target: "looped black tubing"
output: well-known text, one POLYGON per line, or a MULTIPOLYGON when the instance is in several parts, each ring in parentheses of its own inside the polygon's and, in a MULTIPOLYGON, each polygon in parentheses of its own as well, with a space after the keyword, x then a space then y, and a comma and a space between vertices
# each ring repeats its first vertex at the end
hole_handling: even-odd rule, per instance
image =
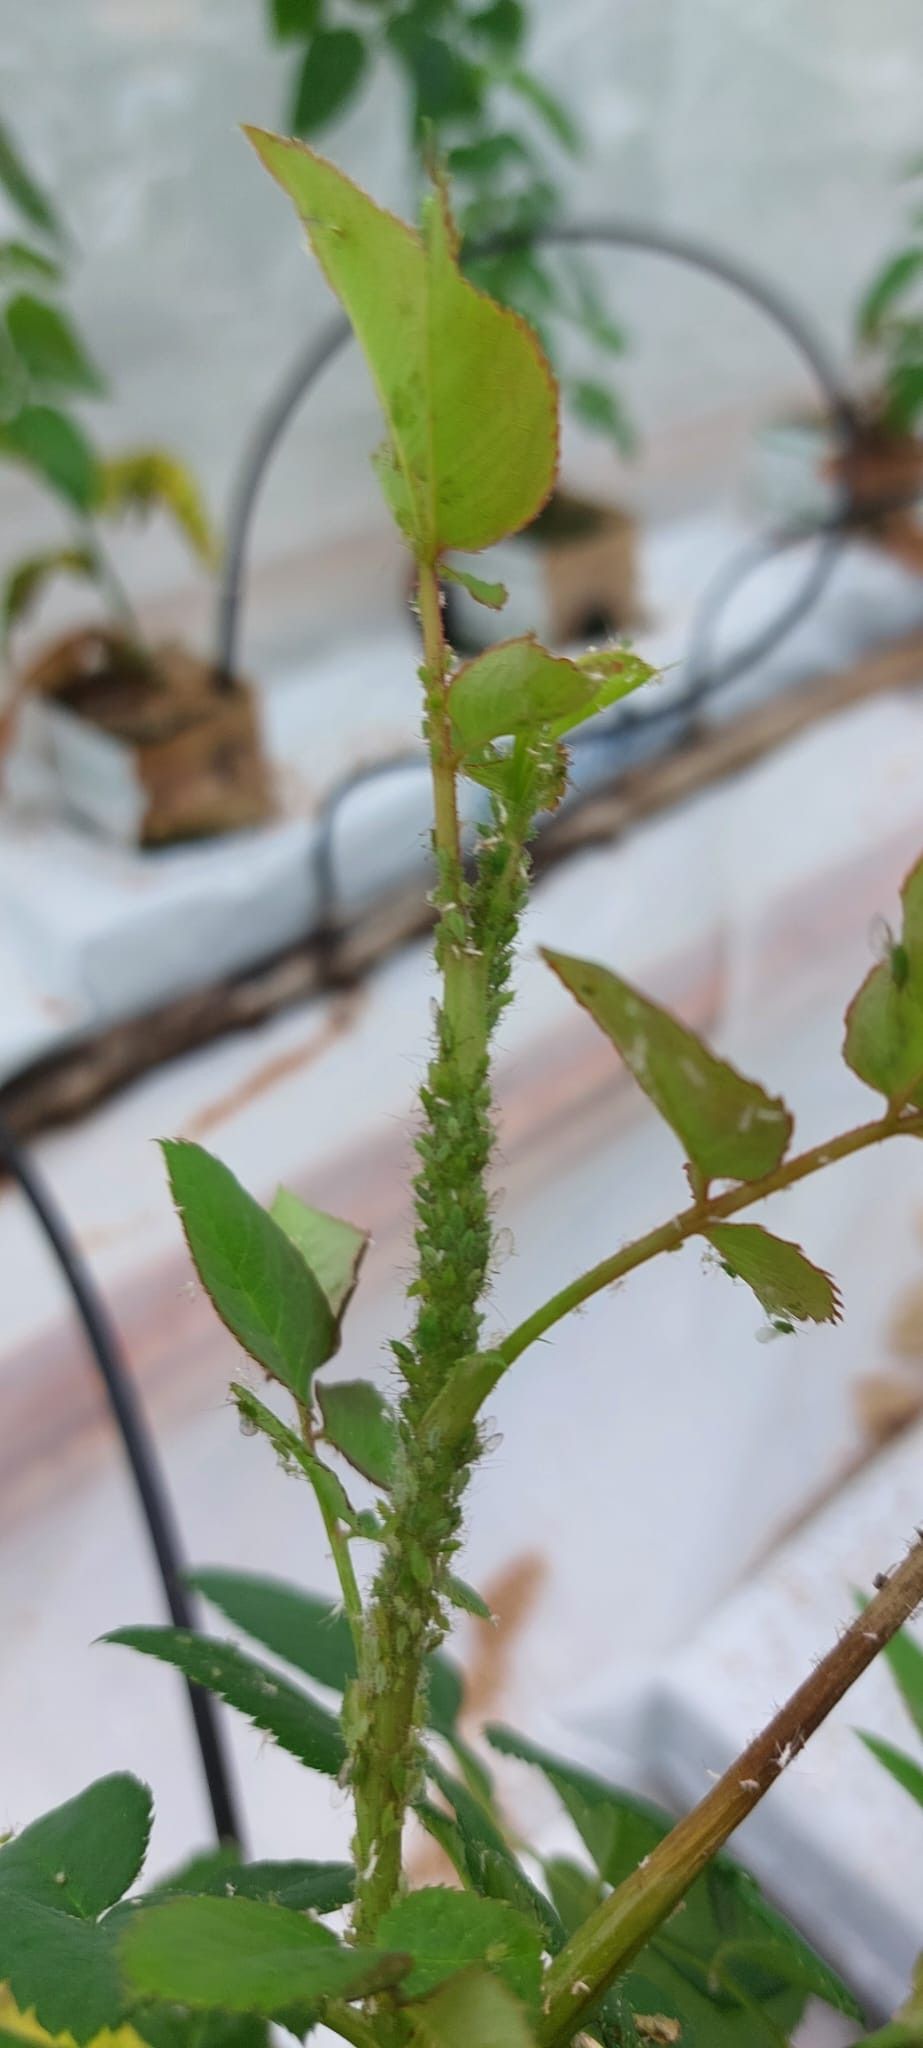
MULTIPOLYGON (((44 1181, 7 1126, 0 1119, 0 1160, 17 1182, 65 1278, 122 1442, 152 1544, 171 1620, 178 1628, 194 1629, 195 1619, 184 1580, 181 1546, 156 1452, 122 1354, 120 1343, 99 1291, 44 1181)), ((242 1838, 223 1740, 212 1695, 187 1681, 190 1708, 216 1834, 220 1843, 241 1845, 242 1838)))

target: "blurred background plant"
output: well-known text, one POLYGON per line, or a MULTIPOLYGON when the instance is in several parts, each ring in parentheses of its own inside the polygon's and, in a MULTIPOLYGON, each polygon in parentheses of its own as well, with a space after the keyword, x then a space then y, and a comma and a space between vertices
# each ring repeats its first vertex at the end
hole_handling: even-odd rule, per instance
POLYGON ((893 437, 917 434, 923 420, 923 156, 906 167, 903 177, 912 194, 907 213, 906 239, 877 270, 861 300, 856 318, 856 337, 862 355, 871 367, 874 381, 869 403, 873 423, 893 437))
POLYGON ((528 237, 561 216, 563 199, 557 165, 584 150, 583 130, 572 109, 529 67, 530 21, 526 0, 364 0, 265 0, 272 36, 292 51, 293 79, 285 120, 292 133, 308 140, 331 134, 378 64, 396 65, 406 90, 407 146, 419 175, 426 152, 434 147, 447 164, 453 185, 453 202, 464 242, 484 250, 466 258, 467 275, 496 300, 517 310, 532 324, 558 371, 566 405, 584 425, 610 438, 622 455, 634 453, 637 435, 625 403, 599 365, 623 356, 627 334, 607 309, 590 264, 575 251, 548 258, 540 247, 482 249, 495 238, 528 237))
POLYGON ((107 458, 94 444, 73 408, 82 401, 105 398, 107 385, 64 301, 73 246, 54 203, 35 179, 7 126, 0 122, 0 184, 16 229, 0 245, 0 459, 26 468, 65 510, 70 531, 62 542, 21 559, 3 572, 0 618, 4 641, 37 603, 52 579, 63 574, 91 581, 100 592, 112 623, 137 644, 142 638, 133 607, 101 537, 100 522, 167 512, 197 560, 212 568, 218 552, 200 489, 190 469, 175 455, 159 447, 142 447, 107 458))

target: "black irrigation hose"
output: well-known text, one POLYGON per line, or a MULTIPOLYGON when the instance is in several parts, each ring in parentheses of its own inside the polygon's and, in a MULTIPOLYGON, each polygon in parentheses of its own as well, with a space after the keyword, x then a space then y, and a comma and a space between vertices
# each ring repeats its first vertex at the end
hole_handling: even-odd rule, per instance
MULTIPOLYGON (((153 1442, 124 1362, 118 1336, 91 1275, 45 1183, 4 1122, 0 1120, 0 1161, 16 1180, 66 1280, 124 1448, 151 1541, 170 1616, 175 1625, 188 1630, 196 1624, 183 1576, 182 1552, 171 1507, 153 1442)), ((215 1702, 209 1693, 189 1682, 187 1692, 218 1842, 240 1844, 242 1837, 215 1702)))

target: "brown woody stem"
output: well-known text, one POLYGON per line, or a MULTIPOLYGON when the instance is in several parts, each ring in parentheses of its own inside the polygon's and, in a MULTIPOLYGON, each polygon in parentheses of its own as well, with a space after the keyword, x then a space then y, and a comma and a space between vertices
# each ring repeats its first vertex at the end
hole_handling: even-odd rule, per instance
POLYGON ((758 1803, 863 1672, 923 1601, 923 1540, 919 1536, 904 1560, 884 1581, 866 1608, 785 1704, 698 1804, 579 1928, 549 1969, 540 2039, 543 2048, 565 2048, 595 2004, 680 1901, 694 1879, 758 1803))

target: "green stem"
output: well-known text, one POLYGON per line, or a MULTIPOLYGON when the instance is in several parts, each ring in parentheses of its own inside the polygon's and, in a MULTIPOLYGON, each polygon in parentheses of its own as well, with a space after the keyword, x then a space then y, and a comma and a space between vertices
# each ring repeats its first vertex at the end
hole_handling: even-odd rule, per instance
POLYGON ((370 2022, 363 2017, 362 2013, 340 2001, 331 2001, 324 2007, 323 2023, 356 2048, 380 2048, 379 2038, 370 2022))
POLYGON ((476 1443, 473 1431, 446 1444, 438 1431, 420 1432, 421 1420, 434 1394, 464 1356, 476 1348, 480 1327, 479 1303, 489 1262, 490 1227, 485 1178, 492 1134, 487 1076, 488 1008, 484 954, 475 941, 468 884, 463 871, 456 794, 456 764, 446 700, 449 672, 436 570, 425 563, 420 569, 419 596, 425 655, 426 725, 432 768, 438 916, 436 955, 444 985, 435 1046, 422 1095, 425 1123, 416 1143, 422 1165, 415 1181, 418 1268, 413 1290, 418 1309, 411 1343, 397 1347, 406 1383, 400 1411, 400 1444, 379 1572, 365 1617, 356 1698, 349 1703, 350 1769, 356 1803, 357 1937, 370 1941, 401 1885, 403 1821, 421 1776, 419 1732, 426 1656, 444 1634, 442 1582, 457 1539, 461 1496, 476 1443))
POLYGON ((883 1117, 828 1140, 788 1160, 761 1179, 736 1186, 725 1193, 695 1203, 575 1278, 520 1323, 491 1354, 465 1361, 456 1382, 444 1387, 427 1420, 446 1430, 466 1428, 507 1370, 530 1346, 545 1336, 555 1325, 594 1296, 663 1253, 673 1251, 717 1221, 724 1220, 774 1194, 787 1189, 837 1161, 899 1134, 923 1137, 923 1114, 888 1111, 883 1117))
POLYGON ((889 1575, 861 1614, 764 1729, 699 1803, 576 1931, 550 1967, 545 1984, 544 2016, 539 2035, 541 2048, 566 2048, 600 1998, 678 1904, 697 1876, 767 1792, 853 1684, 923 1601, 923 1540, 918 1539, 900 1565, 889 1575))
MULTIPOLYGON (((331 1508, 321 1488, 315 1486, 315 1497, 319 1507, 341 1591, 343 1606, 358 1655, 361 1647, 363 1613, 361 1598, 353 1566, 348 1534, 331 1508)), ((299 1417, 303 1440, 311 1458, 315 1457, 314 1437, 310 1409, 299 1405, 299 1417)))

